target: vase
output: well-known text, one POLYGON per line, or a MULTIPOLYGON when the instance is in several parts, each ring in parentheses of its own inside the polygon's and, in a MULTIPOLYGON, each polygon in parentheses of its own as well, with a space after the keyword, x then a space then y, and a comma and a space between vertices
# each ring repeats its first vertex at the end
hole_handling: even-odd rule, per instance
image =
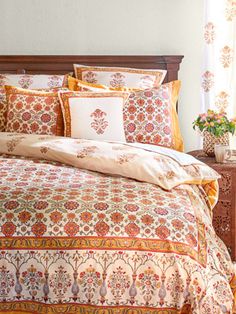
POLYGON ((214 149, 215 144, 229 145, 229 133, 225 133, 224 135, 217 137, 213 134, 207 131, 204 131, 203 136, 203 149, 204 153, 211 157, 213 157, 215 156, 214 149))

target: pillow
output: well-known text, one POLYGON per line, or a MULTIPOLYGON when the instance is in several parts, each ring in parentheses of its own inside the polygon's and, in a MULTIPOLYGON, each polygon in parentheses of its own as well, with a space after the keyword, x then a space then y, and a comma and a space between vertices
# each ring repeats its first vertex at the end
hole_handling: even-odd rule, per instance
POLYGON ((9 86, 5 86, 7 102, 8 104, 6 132, 13 132, 33 134, 46 135, 63 135, 63 119, 57 92, 51 92, 32 90, 23 89, 15 87, 9 86))
POLYGON ((128 91, 126 92, 142 90, 143 89, 135 89, 124 87, 109 87, 105 85, 99 84, 94 84, 83 81, 80 80, 70 76, 68 78, 68 88, 73 91, 84 91, 101 92, 103 90, 102 92, 108 91, 128 91))
POLYGON ((75 75, 77 79, 90 83, 97 84, 103 84, 109 87, 117 88, 126 87, 128 88, 143 89, 155 87, 161 85, 165 77, 167 70, 150 70, 130 68, 110 67, 96 67, 74 64, 75 75))
POLYGON ((183 152, 183 140, 180 131, 177 113, 176 110, 176 103, 178 98, 181 82, 179 81, 174 81, 169 83, 161 85, 160 87, 141 91, 134 92, 130 95, 128 100, 124 107, 124 128, 127 142, 138 142, 163 146, 175 149, 183 152))
POLYGON ((89 139, 96 140, 117 141, 125 142, 125 138, 123 120, 123 106, 128 97, 129 93, 117 92, 94 93, 88 92, 81 93, 71 92, 59 92, 59 98, 61 102, 65 128, 64 131, 64 135, 69 137, 89 139))
POLYGON ((37 75, 19 74, 21 75, 15 74, 0 74, 0 132, 5 131, 6 126, 7 104, 4 85, 8 85, 15 86, 28 89, 28 88, 33 89, 51 89, 60 88, 64 86, 68 86, 68 75, 37 75))
POLYGON ((4 87, 0 86, 0 132, 4 132, 5 130, 6 124, 7 108, 7 103, 5 89, 4 87))
POLYGON ((47 88, 64 87, 68 86, 68 75, 43 75, 37 74, 39 75, 19 74, 0 74, 0 86, 2 86, 6 85, 19 87, 27 89, 36 89, 47 88))
MULTIPOLYGON (((176 110, 176 104, 181 83, 180 81, 173 81, 156 88, 138 91, 137 90, 132 93, 124 107, 124 127, 127 142, 139 142, 163 146, 175 149, 183 152, 183 141, 179 126, 178 117, 176 110)), ((73 78, 68 80, 69 88, 75 88, 97 92, 100 90, 109 91, 109 87, 102 85, 97 85, 85 82, 73 78)))

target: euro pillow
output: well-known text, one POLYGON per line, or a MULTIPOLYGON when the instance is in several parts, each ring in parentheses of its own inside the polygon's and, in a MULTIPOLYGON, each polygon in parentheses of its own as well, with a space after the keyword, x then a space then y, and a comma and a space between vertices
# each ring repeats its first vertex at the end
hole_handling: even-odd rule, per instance
POLYGON ((68 78, 68 88, 72 91, 79 91, 83 92, 86 91, 95 92, 99 92, 102 90, 103 92, 110 91, 120 91, 127 92, 143 90, 141 89, 130 88, 124 87, 109 87, 105 85, 99 84, 94 84, 83 81, 80 80, 70 76, 68 78))
POLYGON ((46 88, 67 87, 68 85, 68 74, 64 75, 50 75, 38 74, 34 75, 26 74, 0 74, 0 86, 4 86, 5 85, 18 87, 26 89, 42 89, 46 88))
POLYGON ((100 84, 105 85, 109 87, 116 88, 122 88, 124 87, 136 89, 143 89, 155 87, 161 85, 165 77, 167 70, 161 70, 156 69, 152 70, 130 68, 112 67, 102 67, 96 66, 96 67, 74 64, 74 69, 76 78, 83 81, 94 84, 100 84))
POLYGON ((64 135, 68 137, 96 140, 107 141, 125 141, 125 137, 123 119, 123 108, 129 94, 121 92, 102 92, 98 93, 84 92, 59 92, 59 97, 62 109, 65 129, 64 130, 64 135))
POLYGON ((63 135, 64 127, 62 114, 57 91, 46 91, 30 90, 9 86, 5 86, 8 110, 7 109, 6 127, 5 132, 12 132, 45 135, 63 135))

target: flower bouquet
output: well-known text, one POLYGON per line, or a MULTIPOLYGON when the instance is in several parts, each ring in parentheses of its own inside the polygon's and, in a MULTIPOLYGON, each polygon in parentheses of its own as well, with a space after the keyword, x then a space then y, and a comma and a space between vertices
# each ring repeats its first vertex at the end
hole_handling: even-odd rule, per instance
POLYGON ((193 123, 193 128, 195 129, 197 128, 203 135, 203 151, 209 156, 214 156, 214 148, 215 144, 229 145, 229 133, 233 134, 235 133, 236 119, 229 120, 225 112, 217 112, 212 110, 208 110, 207 113, 200 114, 197 118, 193 123))

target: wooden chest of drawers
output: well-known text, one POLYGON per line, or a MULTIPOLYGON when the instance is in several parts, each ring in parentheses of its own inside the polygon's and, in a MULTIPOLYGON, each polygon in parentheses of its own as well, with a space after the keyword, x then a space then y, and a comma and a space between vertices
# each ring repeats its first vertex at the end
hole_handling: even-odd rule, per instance
POLYGON ((223 163, 225 164, 216 163, 215 158, 208 157, 200 150, 188 153, 190 154, 203 162, 207 164, 214 169, 221 175, 221 179, 219 181, 220 190, 218 203, 214 209, 213 213, 213 225, 218 236, 223 240, 227 247, 231 255, 233 261, 236 262, 236 163, 223 163))

